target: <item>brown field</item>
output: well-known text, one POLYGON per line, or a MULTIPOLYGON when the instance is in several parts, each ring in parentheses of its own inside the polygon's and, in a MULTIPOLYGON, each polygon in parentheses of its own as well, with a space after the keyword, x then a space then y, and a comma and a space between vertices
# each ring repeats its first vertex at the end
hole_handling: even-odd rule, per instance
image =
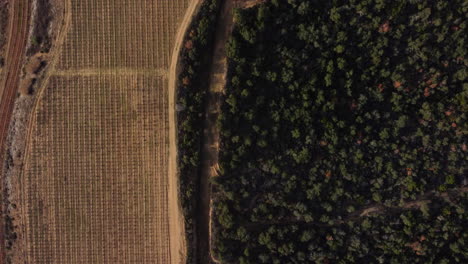
POLYGON ((65 2, 64 39, 58 49, 45 82, 38 92, 38 97, 32 113, 22 175, 17 180, 17 193, 13 199, 17 206, 16 219, 18 238, 12 251, 13 263, 180 263, 184 261, 184 231, 177 199, 177 184, 175 169, 173 91, 177 47, 179 39, 199 1, 192 0, 69 0, 65 2))

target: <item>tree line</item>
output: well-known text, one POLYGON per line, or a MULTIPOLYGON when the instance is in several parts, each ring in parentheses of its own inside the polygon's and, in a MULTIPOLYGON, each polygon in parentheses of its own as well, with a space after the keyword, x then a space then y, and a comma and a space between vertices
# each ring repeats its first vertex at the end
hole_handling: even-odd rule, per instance
POLYGON ((203 131, 203 123, 205 98, 209 87, 209 73, 216 23, 220 4, 220 0, 204 0, 186 35, 181 53, 180 66, 181 70, 179 75, 177 93, 177 120, 178 160, 179 178, 180 182, 179 189, 185 220, 185 227, 187 242, 187 263, 195 263, 195 249, 197 245, 196 228, 195 216, 197 211, 198 193, 200 179, 199 170, 201 166, 200 160, 203 131))

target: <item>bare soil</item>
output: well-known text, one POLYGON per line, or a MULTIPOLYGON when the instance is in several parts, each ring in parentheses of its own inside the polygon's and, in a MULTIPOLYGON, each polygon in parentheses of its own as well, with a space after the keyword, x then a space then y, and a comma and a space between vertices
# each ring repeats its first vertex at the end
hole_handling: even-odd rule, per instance
MULTIPOLYGON (((26 44, 29 30, 29 26, 31 7, 31 1, 27 0, 12 1, 9 7, 9 17, 7 29, 7 40, 5 62, 5 67, 1 76, 0 85, 0 161, 2 161, 2 166, 0 166, 1 183, 2 189, 0 193, 1 209, 0 222, 0 226, 4 226, 9 220, 5 215, 4 203, 6 192, 4 187, 3 168, 3 163, 5 155, 5 144, 9 125, 11 118, 15 98, 18 87, 18 83, 25 52, 26 44)), ((5 234, 5 229, 1 228, 0 233, 0 264, 6 263, 6 253, 5 249, 6 241, 10 239, 9 234, 5 234)), ((3 25, 5 21, 0 21, 3 25)))
POLYGON ((211 253, 212 227, 211 219, 212 215, 211 205, 212 201, 211 193, 212 194, 211 178, 217 176, 218 168, 219 144, 219 129, 217 126, 217 122, 221 109, 221 100, 226 82, 226 78, 228 69, 226 53, 226 45, 232 31, 233 23, 233 9, 235 5, 235 1, 231 0, 227 0, 223 2, 217 24, 214 49, 210 72, 210 85, 206 101, 203 142, 201 158, 202 162, 201 171, 200 192, 198 212, 196 219, 197 223, 197 249, 198 263, 219 263, 211 253))
POLYGON ((237 7, 242 8, 250 8, 255 6, 259 4, 265 3, 268 0, 237 0, 237 7))
POLYGON ((40 74, 46 67, 48 62, 48 58, 47 54, 38 53, 26 59, 29 61, 25 65, 23 69, 23 75, 19 83, 19 87, 18 91, 20 95, 32 95, 34 92, 34 85, 36 84, 37 80, 41 76, 40 74))

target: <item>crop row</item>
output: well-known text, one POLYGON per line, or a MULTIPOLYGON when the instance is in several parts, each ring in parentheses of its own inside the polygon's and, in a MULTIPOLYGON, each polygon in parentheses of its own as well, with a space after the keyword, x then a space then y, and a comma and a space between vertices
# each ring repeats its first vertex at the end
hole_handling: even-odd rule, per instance
POLYGON ((72 27, 68 34, 59 63, 58 68, 63 69, 90 68, 167 68, 170 63, 173 40, 178 28, 173 26, 180 22, 188 3, 186 0, 162 1, 154 1, 146 0, 140 1, 136 4, 126 1, 85 0, 83 1, 72 1, 72 27))

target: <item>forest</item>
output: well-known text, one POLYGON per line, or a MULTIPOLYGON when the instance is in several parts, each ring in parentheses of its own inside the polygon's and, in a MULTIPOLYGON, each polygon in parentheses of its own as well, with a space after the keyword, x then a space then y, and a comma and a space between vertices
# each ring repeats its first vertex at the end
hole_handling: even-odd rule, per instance
POLYGON ((220 0, 205 0, 189 28, 180 55, 180 71, 177 90, 177 136, 178 154, 179 182, 180 197, 184 213, 187 244, 187 263, 196 263, 196 255, 197 240, 196 231, 197 225, 195 217, 199 200, 199 190, 200 176, 199 169, 201 165, 200 157, 203 134, 203 124, 205 108, 205 99, 209 86, 209 71, 217 18, 220 6, 220 0))
POLYGON ((468 263, 468 214, 468 162, 467 133, 468 93, 467 70, 468 2, 463 0, 329 0, 272 0, 254 7, 235 11, 235 27, 228 46, 229 73, 219 125, 221 129, 220 170, 214 185, 214 255, 223 263, 468 263))

